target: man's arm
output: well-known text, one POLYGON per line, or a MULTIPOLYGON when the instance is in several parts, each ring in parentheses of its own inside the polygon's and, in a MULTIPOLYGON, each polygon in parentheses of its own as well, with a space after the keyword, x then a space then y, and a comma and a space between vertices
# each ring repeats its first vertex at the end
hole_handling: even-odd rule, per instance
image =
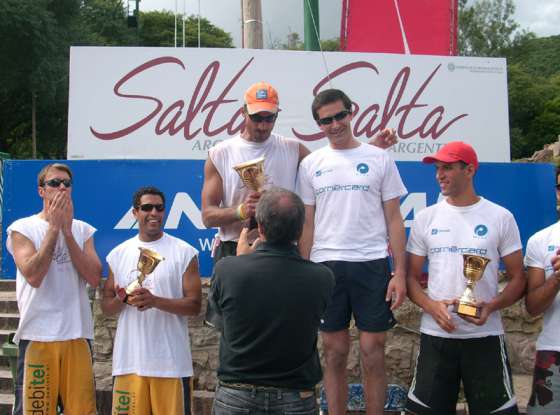
POLYGON ((195 315, 200 314, 202 293, 197 257, 193 257, 182 277, 183 293, 183 298, 167 298, 155 296, 147 288, 140 288, 133 291, 129 298, 129 303, 142 311, 152 308, 156 308, 173 314, 182 315, 195 315))
POLYGON ((452 318, 448 310, 448 306, 453 304, 453 300, 436 301, 429 298, 422 288, 419 282, 422 274, 423 265, 426 257, 408 253, 408 271, 406 279, 407 285, 407 291, 409 298, 426 312, 430 314, 441 328, 447 332, 451 332, 455 330, 455 326, 453 323, 452 318))
MULTIPOLYGON (((525 300, 526 308, 530 315, 535 316, 542 314, 550 307, 560 290, 560 278, 557 272, 546 280, 544 269, 535 267, 527 267, 528 290, 527 295, 525 300)), ((552 261, 553 265, 560 262, 557 255, 552 261)))
POLYGON ((18 269, 30 285, 35 288, 39 288, 50 267, 58 235, 58 230, 49 224, 47 232, 38 250, 36 250, 34 244, 26 237, 18 232, 13 231, 11 235, 13 251, 14 261, 18 269))
POLYGON ((306 156, 310 154, 310 150, 307 147, 300 143, 299 146, 299 154, 298 165, 306 156))
POLYGON ((396 297, 391 307, 392 310, 400 306, 406 297, 406 259, 405 250, 406 236, 402 216, 400 212, 400 202, 399 198, 394 198, 387 201, 383 202, 383 208, 393 260, 393 271, 394 275, 390 280, 386 296, 386 301, 391 301, 394 292, 396 297))
POLYGON ((64 234, 65 239, 73 266, 75 267, 79 275, 90 285, 95 288, 100 284, 101 276, 102 266, 95 249, 93 236, 88 239, 84 244, 84 250, 80 249, 71 232, 64 234))
POLYGON ((102 311, 106 315, 113 315, 120 312, 124 306, 122 299, 117 296, 117 292, 119 289, 119 287, 115 285, 115 281, 113 273, 109 266, 109 272, 108 277, 104 285, 103 290, 103 298, 101 304, 102 311))
POLYGON ((503 291, 487 303, 481 303, 481 314, 479 319, 461 315, 460 316, 464 319, 474 324, 479 325, 485 324, 488 318, 491 313, 509 306, 513 304, 523 296, 526 286, 526 280, 523 265, 522 250, 518 250, 502 258, 509 280, 503 291))
POLYGON ((298 246, 300 254, 304 259, 309 259, 313 243, 314 231, 314 227, 315 205, 305 205, 305 220, 302 234, 299 240, 298 246))
POLYGON ((259 192, 250 192, 240 208, 238 206, 230 207, 219 207, 223 200, 223 180, 210 158, 205 161, 204 172, 204 180, 201 199, 202 209, 202 218, 203 222, 206 227, 217 227, 227 225, 254 216, 256 204, 260 196, 259 192))

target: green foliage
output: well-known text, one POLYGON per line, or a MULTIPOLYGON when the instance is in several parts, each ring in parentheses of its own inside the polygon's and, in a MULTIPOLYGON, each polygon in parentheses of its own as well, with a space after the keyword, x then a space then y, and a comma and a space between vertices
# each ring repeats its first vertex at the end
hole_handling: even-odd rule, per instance
POLYGON ((515 9, 514 0, 479 0, 471 6, 467 6, 467 0, 459 0, 458 41, 459 54, 466 56, 503 56, 505 50, 521 43, 523 40, 533 38, 534 34, 520 29, 519 24, 514 21, 513 16, 515 9))
MULTIPOLYGON (((272 43, 271 49, 298 50, 305 50, 305 46, 303 41, 301 41, 299 34, 295 32, 287 34, 287 43, 282 43, 277 40, 272 43)), ((321 50, 324 51, 340 51, 340 38, 335 38, 333 39, 320 40, 321 50)))

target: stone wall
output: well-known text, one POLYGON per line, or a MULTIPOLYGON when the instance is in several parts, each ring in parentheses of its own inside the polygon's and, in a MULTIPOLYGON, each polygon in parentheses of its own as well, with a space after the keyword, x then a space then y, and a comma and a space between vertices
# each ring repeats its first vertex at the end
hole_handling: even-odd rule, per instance
MULTIPOLYGON (((399 324, 388 333, 386 352, 388 382, 409 386, 412 377, 419 341, 418 327, 421 313, 419 308, 407 300, 395 313, 399 324)), ((509 354, 514 374, 532 374, 536 338, 541 328, 541 318, 530 318, 521 301, 502 311, 509 354)), ((195 375, 195 391, 213 391, 216 384, 216 373, 218 358, 218 334, 213 330, 202 325, 202 315, 189 319, 189 324, 195 375)), ((111 366, 112 347, 116 324, 116 318, 103 316, 99 304, 101 296, 99 290, 93 306, 95 323, 95 335, 94 352, 97 389, 101 391, 108 391, 112 389, 111 366)), ((348 363, 348 376, 350 382, 359 382, 361 374, 357 333, 357 329, 351 329, 352 346, 348 363)), ((205 287, 203 297, 206 298, 207 289, 205 287)), ((207 306, 203 303, 203 310, 207 306)))

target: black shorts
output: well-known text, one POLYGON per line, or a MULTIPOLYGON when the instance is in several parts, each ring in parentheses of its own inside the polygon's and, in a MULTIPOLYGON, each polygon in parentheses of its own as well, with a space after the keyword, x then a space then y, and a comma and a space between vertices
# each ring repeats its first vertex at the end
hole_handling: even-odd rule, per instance
POLYGON ((413 382, 409 390, 406 408, 409 413, 420 415, 440 415, 455 414, 460 384, 462 379, 470 415, 509 415, 518 414, 511 376, 511 370, 508 359, 503 335, 466 339, 452 339, 422 334, 413 382))
POLYGON ((396 321, 390 308, 391 303, 385 300, 388 284, 391 277, 387 258, 363 262, 329 261, 322 263, 331 269, 335 276, 336 282, 331 302, 328 306, 320 327, 320 331, 333 332, 348 329, 352 314, 358 330, 370 332, 381 332, 386 331, 395 325, 396 321))

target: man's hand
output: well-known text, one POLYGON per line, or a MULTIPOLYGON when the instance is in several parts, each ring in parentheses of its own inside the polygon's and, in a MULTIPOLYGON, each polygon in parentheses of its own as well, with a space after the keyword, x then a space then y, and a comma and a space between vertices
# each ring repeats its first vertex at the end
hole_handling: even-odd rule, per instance
POLYGON ((74 216, 73 215, 73 202, 69 194, 65 192, 66 205, 65 203, 62 230, 65 235, 70 235, 72 231, 72 224, 74 216))
POLYGON ((393 310, 397 309, 403 302, 406 296, 406 281, 404 275, 394 275, 390 280, 388 286, 386 296, 386 302, 393 301, 390 309, 393 310))
POLYGON ((251 246, 249 243, 249 239, 251 231, 247 228, 243 228, 241 232, 239 237, 238 242, 236 253, 237 256, 242 255, 253 253, 256 249, 258 245, 261 241, 260 238, 255 239, 251 246))
POLYGON ((54 195, 53 199, 49 201, 47 209, 47 220, 51 226, 58 230, 62 229, 64 225, 66 216, 66 206, 68 199, 65 193, 59 192, 54 195))
POLYGON ((156 307, 158 297, 154 296, 148 289, 144 288, 137 288, 129 295, 128 300, 128 304, 137 307, 139 311, 144 311, 156 307))
POLYGON ((369 141, 369 144, 373 145, 382 149, 386 149, 394 145, 397 141, 397 136, 395 130, 391 128, 386 128, 378 133, 373 139, 369 141))
POLYGON ((116 284, 115 283, 114 289, 116 298, 118 298, 118 300, 124 303, 127 303, 128 297, 127 299, 128 295, 126 292, 125 288, 121 287, 120 287, 116 284))
POLYGON ((430 305, 425 311, 429 313, 441 328, 447 332, 451 333, 456 329, 455 325, 453 324, 452 317, 448 310, 448 307, 455 304, 456 300, 431 300, 430 305))
POLYGON ((249 193, 245 199, 242 204, 243 206, 243 214, 244 218, 248 218, 256 216, 255 215, 256 210, 256 206, 260 198, 261 194, 260 192, 256 192, 254 191, 249 193))
POLYGON ((491 308, 489 303, 482 302, 478 302, 476 305, 480 308, 480 317, 478 318, 467 316, 460 314, 458 314, 462 319, 470 323, 480 326, 484 325, 487 321, 489 316, 493 311, 491 308))

